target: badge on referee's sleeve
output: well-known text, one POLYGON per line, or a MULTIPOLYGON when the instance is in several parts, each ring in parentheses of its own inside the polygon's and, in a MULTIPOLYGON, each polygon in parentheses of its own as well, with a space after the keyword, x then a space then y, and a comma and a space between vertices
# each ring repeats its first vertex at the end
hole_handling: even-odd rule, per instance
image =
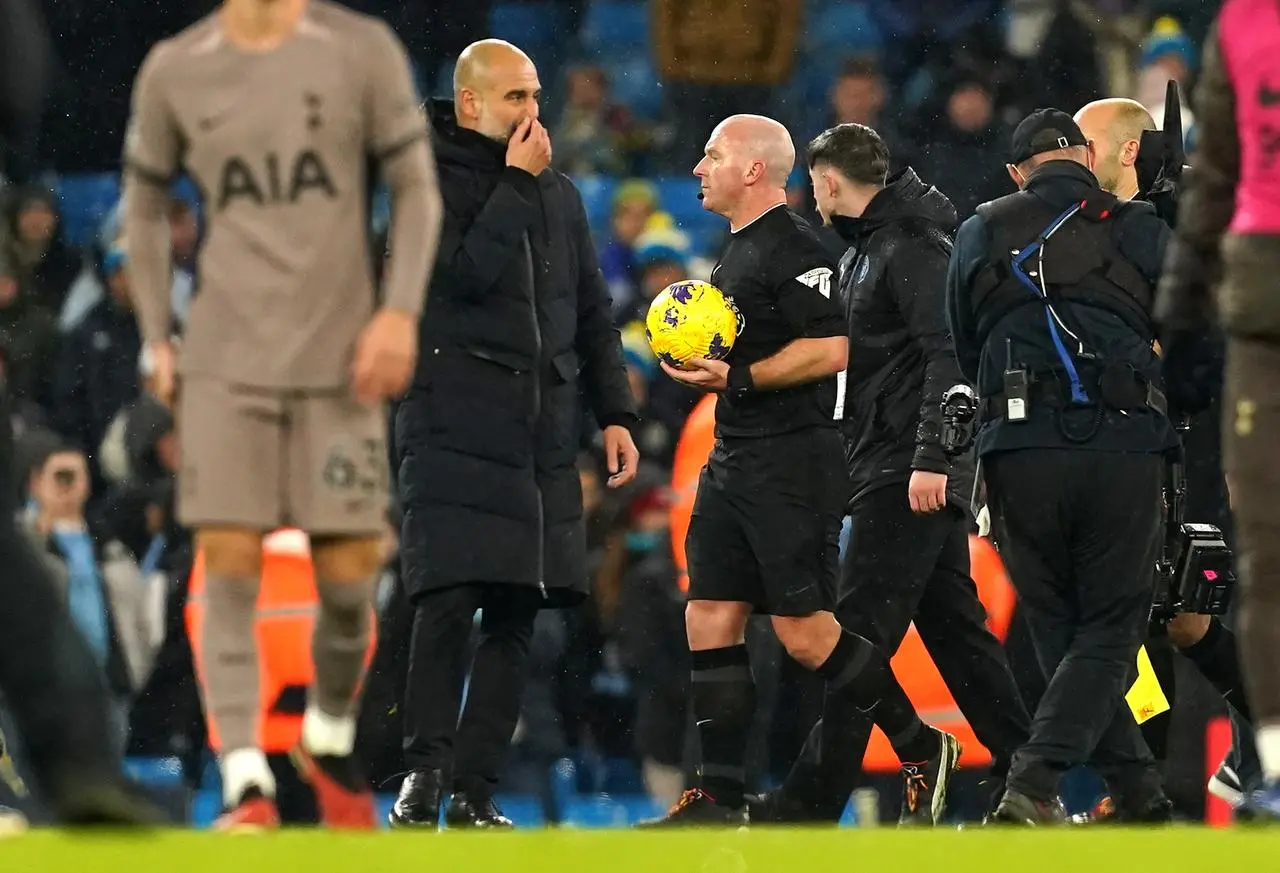
POLYGON ((833 271, 825 267, 820 267, 808 271, 801 275, 796 277, 796 281, 818 291, 823 297, 830 298, 831 294, 831 280, 833 276, 833 271))

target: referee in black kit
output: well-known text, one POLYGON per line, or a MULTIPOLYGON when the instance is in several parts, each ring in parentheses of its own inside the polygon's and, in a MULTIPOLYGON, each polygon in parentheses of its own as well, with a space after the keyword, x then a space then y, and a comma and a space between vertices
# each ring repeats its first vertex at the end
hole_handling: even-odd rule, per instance
POLYGON ((1068 114, 1044 108, 1025 118, 1014 131, 1009 174, 1021 191, 982 205, 959 229, 948 273, 947 312, 961 369, 984 400, 984 422, 977 439, 995 538, 1025 613, 1048 685, 1036 711, 1030 739, 1015 755, 995 820, 1010 823, 1054 823, 1065 819, 1057 794, 1060 776, 1072 766, 1089 763, 1107 780, 1121 822, 1168 819, 1169 805, 1151 755, 1123 698, 1132 678, 1150 612, 1155 561, 1160 549, 1163 459, 1179 442, 1167 418, 1150 312, 1170 230, 1145 201, 1123 202, 1101 189, 1094 174, 1095 151, 1068 114))
MULTIPOLYGON (((808 164, 818 211, 849 247, 840 264, 839 296, 844 309, 851 349, 841 421, 852 492, 849 509, 852 527, 843 562, 837 617, 843 626, 868 638, 889 655, 895 654, 913 621, 956 702, 993 758, 992 779, 1002 785, 1013 752, 1028 739, 1029 720, 1000 641, 986 628, 986 613, 970 575, 969 506, 975 476, 971 452, 949 459, 942 446, 943 394, 962 381, 945 320, 944 301, 948 260, 958 216, 950 200, 907 168, 889 177, 890 153, 872 128, 849 122, 824 131, 809 145, 808 164)), ((775 820, 838 820, 858 776, 872 726, 867 718, 856 736, 830 756, 817 754, 821 728, 816 726, 787 780, 760 814, 775 820)), ((902 804, 904 822, 922 817, 909 789, 902 804)))
POLYGON ((811 228, 785 207, 785 184, 796 159, 791 137, 781 123, 758 116, 732 116, 716 128, 694 173, 700 180, 704 208, 729 218, 732 237, 710 278, 736 304, 744 324, 727 362, 696 360, 689 372, 662 365, 670 377, 703 390, 722 392, 716 406, 716 445, 702 474, 687 539, 690 586, 685 622, 692 656, 693 707, 702 745, 701 787, 687 792, 665 817, 649 825, 740 825, 747 822, 744 761, 748 733, 755 709, 755 691, 743 633, 752 610, 770 614, 775 632, 791 657, 826 680, 823 749, 843 748, 850 725, 870 709, 902 760, 920 772, 919 802, 935 821, 943 811, 948 780, 960 751, 954 738, 923 724, 891 671, 887 657, 865 639, 841 629, 831 612, 838 565, 838 540, 848 488, 839 433, 833 424, 849 350, 844 318, 832 297, 834 266, 811 228))

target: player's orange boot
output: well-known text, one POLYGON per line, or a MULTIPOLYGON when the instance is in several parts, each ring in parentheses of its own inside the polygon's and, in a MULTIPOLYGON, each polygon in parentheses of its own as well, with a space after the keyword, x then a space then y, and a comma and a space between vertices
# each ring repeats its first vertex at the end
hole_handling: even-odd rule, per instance
POLYGON ((223 813, 214 823, 213 830, 229 833, 251 833, 278 829, 280 825, 279 813, 274 799, 267 797, 258 787, 251 787, 245 791, 237 805, 223 813))
POLYGON ((375 801, 356 763, 355 755, 337 756, 312 756, 300 743, 291 753, 292 760, 301 777, 310 785, 316 797, 322 824, 326 827, 339 830, 376 830, 375 801))

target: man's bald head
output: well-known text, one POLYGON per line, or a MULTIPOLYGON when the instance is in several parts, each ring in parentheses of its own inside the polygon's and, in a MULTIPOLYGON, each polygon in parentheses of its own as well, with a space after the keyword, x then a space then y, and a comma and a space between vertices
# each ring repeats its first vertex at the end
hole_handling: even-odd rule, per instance
POLYGON ((454 70, 455 110, 459 126, 473 129, 491 138, 505 142, 517 126, 527 117, 537 118, 541 87, 535 65, 525 52, 509 42, 496 39, 486 39, 470 44, 460 55, 454 70))
POLYGON ((756 115, 734 115, 717 125, 706 145, 704 155, 692 171, 701 183, 703 208, 728 217, 732 225, 753 220, 765 211, 786 201, 786 184, 795 162, 794 144, 785 126, 772 119, 756 115))
POLYGON ((784 189, 795 164, 795 150, 793 141, 787 128, 778 121, 764 116, 743 114, 732 116, 721 122, 712 136, 713 141, 718 133, 741 161, 748 164, 758 162, 764 166, 763 182, 771 186, 784 189))
POLYGON ((1089 103, 1076 113, 1075 120, 1084 134, 1093 144, 1095 155, 1095 171, 1101 185, 1105 190, 1122 197, 1131 197, 1137 194, 1137 176, 1134 168, 1143 131, 1159 129, 1146 108, 1136 101, 1125 98, 1110 98, 1089 103))
POLYGON ((508 70, 534 66, 530 58, 520 49, 507 41, 496 39, 486 39, 473 43, 463 50, 455 66, 453 83, 455 95, 464 89, 485 89, 495 75, 508 70))

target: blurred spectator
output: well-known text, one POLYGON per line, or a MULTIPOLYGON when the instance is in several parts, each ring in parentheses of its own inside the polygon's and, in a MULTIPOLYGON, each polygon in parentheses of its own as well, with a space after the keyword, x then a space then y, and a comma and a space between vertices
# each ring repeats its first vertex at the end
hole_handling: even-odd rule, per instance
POLYGON ((658 208, 659 201, 657 188, 649 181, 634 179, 623 182, 617 188, 613 197, 609 240, 600 248, 599 259, 602 273, 608 285, 616 313, 620 312, 634 300, 638 285, 638 275, 634 260, 634 243, 644 230, 648 220, 658 208))
POLYGON ((1016 107, 1014 114, 1019 118, 1039 107, 1079 107, 1103 95, 1103 79, 1098 37, 1078 5, 1058 0, 1025 0, 1014 5, 1043 7, 1035 10, 1022 10, 1023 15, 1048 15, 1037 22, 1036 31, 1041 31, 1028 39, 1029 44, 1016 47, 1013 51, 1019 58, 1022 75, 1017 87, 1007 95, 1016 107))
MULTIPOLYGON (((16 443, 21 443, 29 434, 49 430, 49 417, 44 408, 30 399, 14 396, 10 401, 10 422, 16 443)), ((7 378, 6 354, 0 350, 0 384, 4 383, 7 378)))
POLYGON ((50 556, 49 564, 63 590, 74 623, 103 668, 117 704, 119 740, 122 750, 127 739, 127 720, 131 696, 146 683, 164 632, 163 601, 158 610, 147 580, 124 546, 114 540, 97 540, 90 531, 84 512, 91 490, 86 457, 76 449, 65 446, 51 453, 33 469, 30 481, 31 505, 27 515, 28 528, 36 543, 50 556))
POLYGON ((1168 82, 1174 80, 1179 89, 1184 140, 1195 122, 1187 98, 1197 58, 1195 46, 1183 31, 1179 23, 1171 17, 1162 17, 1155 22, 1150 33, 1142 44, 1142 53, 1137 72, 1138 79, 1135 99, 1147 109, 1162 126, 1168 82))
POLYGON ((684 623, 685 596, 678 587, 670 539, 668 515, 660 495, 652 494, 637 501, 627 544, 637 557, 624 576, 620 603, 619 646, 622 663, 633 679, 637 704, 634 729, 635 753, 640 757, 645 788, 657 802, 668 805, 674 802, 686 786, 687 747, 692 735, 687 700, 690 670, 684 623))
POLYGON ((36 304, 56 313, 61 307, 69 289, 81 267, 80 254, 64 244, 59 231, 60 218, 53 194, 40 186, 26 186, 6 191, 4 214, 5 226, 0 236, 5 242, 0 258, 8 262, 23 294, 36 304))
POLYGON ((885 40, 893 49, 885 54, 886 73, 894 88, 901 88, 919 68, 944 57, 953 63, 961 60, 957 53, 977 51, 992 59, 998 56, 998 48, 993 52, 988 48, 978 49, 978 44, 988 33, 999 30, 995 19, 1001 5, 999 0, 868 0, 868 12, 885 40))
POLYGON ((1011 192, 1011 184, 1005 170, 1008 136, 1004 126, 995 115, 994 97, 989 86, 977 76, 965 75, 958 78, 945 96, 941 122, 937 127, 925 126, 921 129, 924 146, 912 162, 919 176, 935 185, 953 201, 961 220, 973 214, 979 204, 1011 192))
POLYGON ((690 248, 688 238, 665 220, 655 216, 647 230, 636 240, 634 257, 639 274, 639 294, 623 318, 623 348, 634 393, 641 412, 642 425, 635 437, 644 457, 664 467, 670 464, 678 436, 689 413, 700 397, 700 393, 667 377, 658 367, 645 336, 645 322, 651 301, 668 285, 690 278, 690 248))
POLYGON ((179 466, 179 445, 173 417, 169 409, 151 395, 144 393, 131 405, 122 410, 111 425, 99 451, 99 464, 104 477, 115 485, 104 498, 99 514, 99 529, 122 542, 138 559, 145 572, 171 573, 186 563, 190 545, 190 534, 177 523, 174 482, 179 466))
MULTIPOLYGON (((199 238, 199 225, 197 215, 192 205, 182 198, 174 198, 170 206, 169 219, 171 234, 171 255, 174 268, 191 277, 196 274, 196 260, 199 238)), ((185 321, 185 305, 180 312, 179 318, 185 321)))
POLYGON ((674 223, 666 213, 656 213, 649 218, 642 233, 634 238, 631 254, 637 292, 633 300, 618 311, 619 324, 645 319, 651 301, 659 292, 672 283, 689 278, 690 243, 686 235, 674 227, 674 223))
MULTIPOLYGON (((59 325, 64 333, 69 333, 79 326, 89 311, 104 298, 107 277, 105 271, 109 254, 113 248, 118 248, 117 241, 119 234, 119 203, 116 207, 102 222, 92 244, 84 267, 74 281, 58 316, 59 325)), ((186 257, 194 257, 194 251, 198 244, 198 225, 192 226, 195 217, 190 205, 180 198, 175 198, 170 217, 174 263, 171 291, 171 301, 175 332, 181 332, 194 291, 194 274, 182 265, 186 257)))
POLYGON ((138 396, 141 339, 132 303, 128 268, 123 248, 114 245, 104 258, 102 271, 107 282, 108 294, 91 308, 80 323, 66 338, 59 359, 55 386, 54 425, 60 433, 93 460, 96 480, 98 450, 109 427, 118 412, 138 396))
MULTIPOLYGON (((887 94, 885 82, 878 63, 872 58, 852 57, 845 62, 831 89, 831 112, 823 129, 843 123, 857 123, 873 128, 889 147, 891 156, 901 151, 902 140, 895 122, 884 113, 887 94)), ((796 152, 802 157, 805 141, 796 152)), ((813 131, 813 136, 821 131, 813 131)))
POLYGON ((9 262, 0 257, 0 348, 3 352, 8 389, 15 397, 38 404, 48 410, 52 410, 53 390, 52 386, 59 353, 60 337, 56 321, 53 316, 24 293, 14 270, 9 269, 9 262))
POLYGON ((1133 93, 1135 86, 1134 72, 1137 64, 1139 47, 1149 21, 1147 0, 1059 0, 1071 13, 1077 21, 1085 25, 1093 32, 1102 79, 1101 94, 1095 96, 1124 95, 1133 93))
POLYGON ((649 141, 647 135, 625 107, 611 101, 607 74, 603 68, 593 65, 577 65, 567 71, 567 100, 552 136, 554 146, 553 163, 556 169, 571 175, 628 175, 637 171, 638 157, 649 141))

